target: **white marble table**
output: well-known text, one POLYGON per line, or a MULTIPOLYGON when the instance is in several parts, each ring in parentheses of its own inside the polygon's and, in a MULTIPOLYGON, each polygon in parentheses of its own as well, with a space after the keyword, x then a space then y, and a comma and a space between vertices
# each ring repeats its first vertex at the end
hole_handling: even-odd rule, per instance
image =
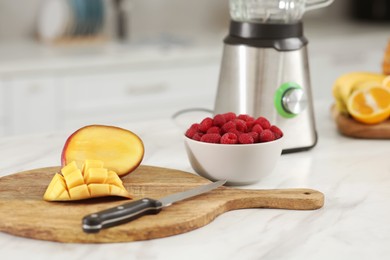
MULTIPOLYGON (((316 117, 319 136, 319 141, 316 147, 310 151, 283 155, 272 175, 257 184, 244 187, 260 189, 305 187, 319 190, 325 194, 325 206, 321 209, 313 211, 296 211, 269 209, 247 209, 228 212, 218 217, 211 223, 199 229, 180 235, 147 241, 111 244, 66 244, 28 239, 0 233, 0 259, 101 259, 345 259, 388 259, 390 252, 390 141, 359 140, 343 137, 338 134, 329 112, 330 101, 316 102, 316 117)), ((0 176, 34 168, 59 165, 60 161, 60 154, 65 138, 71 133, 56 133, 0 139, 0 176)), ((139 134, 145 143, 146 152, 143 164, 174 168, 193 172, 187 160, 181 136, 187 118, 176 121, 167 118, 156 121, 135 122, 123 126, 139 134), (157 127, 162 131, 154 131, 157 127)))
MULTIPOLYGON (((337 76, 345 72, 359 70, 378 71, 388 33, 387 27, 377 30, 362 26, 347 27, 334 24, 326 30, 307 30, 310 41, 312 78, 315 101, 315 110, 319 139, 317 146, 310 151, 283 155, 273 173, 258 184, 242 187, 261 189, 302 187, 316 189, 326 194, 324 208, 313 211, 295 211, 268 209, 248 209, 229 212, 217 217, 212 223, 191 232, 166 238, 138 242, 111 244, 66 244, 28 239, 0 233, 0 259, 59 259, 172 259, 290 259, 294 260, 311 259, 390 259, 390 140, 362 140, 347 138, 339 135, 330 114, 331 98, 330 86, 337 76)), ((145 143, 146 153, 142 164, 173 168, 193 172, 186 157, 182 137, 187 118, 175 121, 167 117, 157 121, 132 122, 122 126, 139 134, 145 143)), ((0 176, 35 168, 59 165, 62 146, 70 132, 0 138, 0 176)))

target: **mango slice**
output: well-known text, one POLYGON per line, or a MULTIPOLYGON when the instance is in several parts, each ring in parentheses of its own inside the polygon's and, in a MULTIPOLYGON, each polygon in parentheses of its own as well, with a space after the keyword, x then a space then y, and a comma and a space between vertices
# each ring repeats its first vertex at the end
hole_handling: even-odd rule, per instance
MULTIPOLYGON (((122 177, 134 171, 140 164, 144 155, 144 144, 140 137, 134 133, 126 129, 113 126, 103 125, 88 125, 79 129, 70 135, 66 141, 62 151, 61 159, 62 167, 74 161, 82 169, 81 167, 85 160, 96 160, 104 163, 105 167, 116 172, 120 176, 122 177)), ((95 163, 91 162, 92 166, 86 166, 86 168, 97 168, 95 163)))
POLYGON ((113 171, 108 171, 104 166, 102 161, 92 160, 86 160, 83 165, 82 170, 79 169, 74 161, 70 163, 61 169, 61 173, 56 173, 47 188, 43 198, 47 201, 60 201, 79 200, 98 197, 111 196, 119 196, 131 199, 132 197, 130 193, 126 190, 120 177, 113 171))

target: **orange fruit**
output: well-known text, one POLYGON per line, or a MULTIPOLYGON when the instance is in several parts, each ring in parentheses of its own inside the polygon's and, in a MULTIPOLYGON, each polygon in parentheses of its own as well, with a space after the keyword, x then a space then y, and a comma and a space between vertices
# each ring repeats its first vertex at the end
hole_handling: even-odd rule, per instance
POLYGON ((385 78, 384 79, 382 83, 383 86, 386 87, 390 88, 390 75, 385 78))
POLYGON ((353 118, 358 121, 363 123, 370 124, 374 124, 379 123, 389 118, 390 114, 390 88, 381 86, 371 86, 363 89, 357 90, 348 98, 347 107, 348 111, 353 118))

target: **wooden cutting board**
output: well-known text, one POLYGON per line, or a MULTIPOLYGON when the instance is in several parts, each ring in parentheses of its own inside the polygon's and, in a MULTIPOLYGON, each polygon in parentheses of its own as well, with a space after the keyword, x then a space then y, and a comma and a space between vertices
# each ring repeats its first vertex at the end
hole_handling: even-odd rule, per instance
POLYGON ((338 131, 342 134, 349 137, 359 138, 366 139, 390 139, 390 120, 387 120, 381 123, 373 125, 364 124, 359 122, 348 116, 342 114, 337 110, 335 106, 332 106, 331 110, 332 114, 337 126, 338 131))
MULTIPOLYGON (((127 200, 116 197, 93 199, 75 202, 51 202, 43 201, 42 197, 54 173, 59 171, 60 167, 51 167, 22 172, 0 178, 0 231, 19 236, 37 239, 62 242, 85 243, 104 243, 134 241, 165 237, 190 231, 206 225, 219 215, 230 210, 248 208, 271 208, 282 209, 311 210, 321 208, 324 202, 324 197, 322 193, 309 189, 273 190, 249 190, 225 187, 221 187, 208 193, 179 202, 163 209, 159 214, 145 216, 125 224, 103 230, 96 234, 87 234, 82 231, 81 220, 85 215, 127 202, 127 200)), ((169 194, 190 189, 210 181, 190 173, 171 169, 148 166, 141 166, 132 173, 123 178, 126 189, 138 199, 143 197, 160 198, 169 194)))

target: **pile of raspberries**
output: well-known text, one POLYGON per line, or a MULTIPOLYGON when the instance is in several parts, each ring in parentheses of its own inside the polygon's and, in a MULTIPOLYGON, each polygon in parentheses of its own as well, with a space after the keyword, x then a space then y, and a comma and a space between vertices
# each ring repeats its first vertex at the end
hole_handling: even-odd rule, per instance
POLYGON ((268 142, 281 138, 283 136, 283 132, 276 126, 271 124, 265 117, 261 117, 255 118, 251 116, 244 114, 237 115, 233 112, 229 112, 224 114, 216 114, 213 118, 209 117, 204 118, 201 122, 192 124, 185 134, 189 138, 198 141, 210 143, 229 144, 248 144, 268 142))

